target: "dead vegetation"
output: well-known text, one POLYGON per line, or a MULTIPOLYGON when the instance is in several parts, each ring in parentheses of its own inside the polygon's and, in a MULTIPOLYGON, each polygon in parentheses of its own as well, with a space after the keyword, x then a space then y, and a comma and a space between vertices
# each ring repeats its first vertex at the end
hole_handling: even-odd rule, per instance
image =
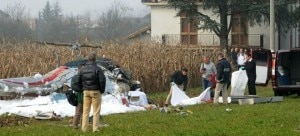
POLYGON ((0 116, 0 127, 18 126, 28 126, 30 124, 30 120, 31 118, 24 117, 16 115, 14 115, 4 114, 0 116))
MULTIPOLYGON (((199 71, 200 64, 204 55, 212 58, 215 63, 216 61, 216 54, 219 50, 216 48, 204 48, 196 47, 198 48, 177 47, 171 47, 158 45, 153 43, 136 42, 129 45, 115 44, 103 44, 103 48, 81 48, 81 57, 82 57, 91 52, 95 52, 99 55, 113 60, 118 63, 123 67, 131 71, 134 79, 141 81, 146 92, 155 92, 168 90, 169 86, 169 76, 176 70, 180 70, 182 66, 187 67, 189 70, 188 77, 189 75, 189 87, 200 86, 200 69, 199 71)), ((55 68, 60 61, 60 65, 72 60, 78 59, 78 56, 72 55, 72 51, 70 47, 53 46, 26 41, 15 43, 4 42, 0 43, 0 68, 1 66, 0 78, 5 78, 25 76, 30 76, 37 72, 44 74, 55 68)))

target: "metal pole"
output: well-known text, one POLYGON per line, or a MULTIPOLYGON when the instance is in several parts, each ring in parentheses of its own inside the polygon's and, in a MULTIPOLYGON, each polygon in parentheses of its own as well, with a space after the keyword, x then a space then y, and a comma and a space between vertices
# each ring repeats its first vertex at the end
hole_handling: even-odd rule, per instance
POLYGON ((275 7, 274 0, 270 0, 270 50, 275 52, 275 7))

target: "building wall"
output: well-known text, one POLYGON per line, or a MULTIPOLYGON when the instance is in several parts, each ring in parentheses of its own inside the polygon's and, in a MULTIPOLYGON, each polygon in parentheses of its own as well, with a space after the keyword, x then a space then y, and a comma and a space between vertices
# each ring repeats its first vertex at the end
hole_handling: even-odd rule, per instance
POLYGON ((167 7, 163 6, 151 6, 151 38, 155 40, 161 42, 161 38, 163 34, 180 34, 180 18, 175 16, 177 12, 175 9, 171 9, 167 7))
MULTIPOLYGON (((256 34, 263 35, 263 48, 270 49, 270 29, 269 24, 261 24, 261 26, 257 25, 252 27, 249 27, 249 34, 256 34)), ((259 45, 261 43, 257 43, 256 42, 260 42, 261 41, 251 41, 251 39, 249 39, 249 45, 254 44, 259 45), (254 42, 255 42, 255 43, 252 43, 254 42)), ((275 43, 275 49, 278 48, 278 40, 276 40, 275 43)), ((277 30, 275 33, 275 39, 279 39, 277 38, 276 38, 278 34, 277 35, 277 30)))
MULTIPOLYGON (((293 48, 300 47, 299 42, 300 38, 299 40, 299 33, 300 35, 299 30, 300 28, 299 27, 297 28, 292 28, 285 32, 282 32, 281 36, 280 34, 280 49, 288 49, 293 48)), ((296 4, 291 4, 289 5, 289 9, 293 11, 294 10, 298 7, 300 6, 300 1, 296 4)))
MULTIPOLYGON (((213 31, 207 30, 199 30, 198 33, 200 36, 198 37, 198 41, 200 44, 201 45, 207 46, 216 45, 220 45, 220 39, 213 31)), ((211 10, 202 10, 204 9, 200 6, 199 5, 198 10, 199 12, 204 13, 209 16, 210 16, 211 19, 215 20, 219 23, 220 22, 217 15, 214 15, 211 10)))
POLYGON ((281 35, 280 38, 281 38, 280 45, 280 49, 287 49, 299 47, 299 33, 298 28, 293 28, 284 33, 284 35, 281 35))
MULTIPOLYGON (((175 17, 177 11, 174 9, 159 5, 151 5, 151 34, 152 40, 156 41, 161 42, 162 36, 164 34, 176 35, 180 35, 181 29, 180 21, 180 17, 175 17)), ((269 24, 261 24, 259 27, 259 25, 251 27, 249 26, 248 34, 256 35, 256 38, 251 40, 251 37, 249 36, 249 45, 260 45, 259 35, 263 35, 264 40, 263 43, 263 47, 270 50, 270 29, 269 24)), ((294 47, 298 47, 299 41, 298 35, 299 33, 297 29, 292 29, 286 34, 281 34, 280 49, 289 49, 291 44, 294 47), (292 43, 290 43, 291 39, 292 39, 292 43), (292 37, 290 33, 292 33, 292 37)), ((208 30, 204 31, 199 29, 198 34, 198 41, 199 45, 219 45, 220 43, 219 39, 213 32, 208 30)), ((199 12, 206 12, 205 14, 209 15, 213 19, 219 22, 218 15, 213 15, 212 11, 207 10, 205 11, 199 6, 199 12)), ((278 50, 278 30, 275 33, 275 49, 278 50)), ((176 43, 180 43, 180 36, 176 36, 178 37, 171 40, 176 43), (177 41, 173 41, 176 39, 177 41)), ((231 45, 231 36, 229 36, 229 45, 231 45)), ((230 18, 227 19, 230 21, 230 18)))

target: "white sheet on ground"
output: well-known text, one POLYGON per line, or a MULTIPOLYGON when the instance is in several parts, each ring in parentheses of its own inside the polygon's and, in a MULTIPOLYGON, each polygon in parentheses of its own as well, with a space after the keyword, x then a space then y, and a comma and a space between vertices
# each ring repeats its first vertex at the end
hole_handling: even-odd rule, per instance
MULTIPOLYGON (((5 113, 9 113, 16 114, 28 117, 33 117, 37 115, 38 113, 42 113, 54 111, 57 115, 59 115, 63 117, 68 116, 73 116, 75 111, 75 107, 70 105, 67 100, 65 94, 54 93, 48 96, 40 96, 33 99, 19 100, 21 99, 15 100, 0 100, 0 115, 4 114, 5 113)), ((123 113, 137 111, 142 111, 146 109, 140 106, 130 105, 128 107, 122 104, 118 97, 117 97, 110 95, 103 95, 102 97, 102 101, 100 114, 102 115, 106 115, 116 113, 123 113)), ((91 110, 90 115, 92 115, 92 107, 91 110)))
POLYGON ((148 102, 147 97, 145 93, 140 91, 140 88, 139 88, 134 91, 129 91, 128 95, 132 98, 136 97, 137 98, 139 99, 135 100, 131 99, 130 98, 129 103, 133 105, 143 106, 148 105, 148 102))
POLYGON ((197 97, 186 99, 179 102, 181 103, 177 104, 183 106, 189 105, 192 105, 204 103, 207 101, 209 101, 211 99, 210 92, 210 87, 209 87, 204 91, 197 97))
POLYGON ((177 85, 172 85, 171 88, 172 93, 171 100, 171 104, 172 106, 176 106, 183 100, 189 99, 189 97, 184 93, 186 92, 184 92, 180 89, 179 89, 177 85))
POLYGON ((248 78, 245 70, 240 70, 236 71, 232 73, 231 86, 231 96, 244 96, 246 85, 247 87, 248 78))

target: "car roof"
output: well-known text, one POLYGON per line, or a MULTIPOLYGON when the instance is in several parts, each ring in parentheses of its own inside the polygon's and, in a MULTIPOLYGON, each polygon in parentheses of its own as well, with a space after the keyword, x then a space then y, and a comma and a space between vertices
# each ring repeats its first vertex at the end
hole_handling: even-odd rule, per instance
POLYGON ((284 52, 295 52, 300 51, 300 48, 292 48, 290 49, 284 49, 276 51, 279 53, 284 52))

